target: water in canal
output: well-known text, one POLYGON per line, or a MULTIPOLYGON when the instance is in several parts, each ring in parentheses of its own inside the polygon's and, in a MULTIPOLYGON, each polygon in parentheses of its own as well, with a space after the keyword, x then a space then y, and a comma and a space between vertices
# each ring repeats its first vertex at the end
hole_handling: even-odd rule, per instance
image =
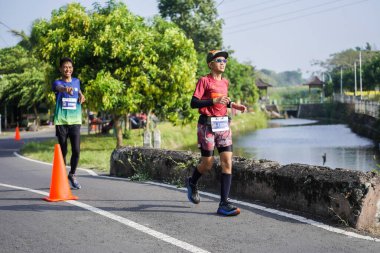
POLYGON ((380 162, 380 156, 379 147, 375 147, 374 143, 369 139, 361 137, 352 132, 349 127, 343 124, 331 124, 327 125, 321 124, 316 121, 300 119, 281 119, 270 121, 270 127, 265 129, 258 130, 252 133, 237 138, 234 142, 234 146, 235 154, 255 159, 264 159, 276 161, 283 165, 291 163, 301 163, 315 165, 323 165, 323 157, 326 153, 326 161, 324 166, 332 168, 344 168, 365 171, 371 171, 375 169, 380 162))

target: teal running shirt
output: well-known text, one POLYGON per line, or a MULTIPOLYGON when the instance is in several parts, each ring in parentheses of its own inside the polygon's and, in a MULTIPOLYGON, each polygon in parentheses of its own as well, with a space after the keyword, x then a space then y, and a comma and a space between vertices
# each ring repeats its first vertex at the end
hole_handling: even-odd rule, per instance
POLYGON ((80 81, 76 78, 72 78, 71 82, 66 82, 62 80, 56 80, 52 85, 52 89, 55 93, 56 97, 56 102, 54 114, 54 125, 74 125, 82 123, 82 116, 81 105, 79 102, 80 81), (65 92, 58 92, 55 88, 59 85, 66 87, 73 87, 73 96, 65 92))

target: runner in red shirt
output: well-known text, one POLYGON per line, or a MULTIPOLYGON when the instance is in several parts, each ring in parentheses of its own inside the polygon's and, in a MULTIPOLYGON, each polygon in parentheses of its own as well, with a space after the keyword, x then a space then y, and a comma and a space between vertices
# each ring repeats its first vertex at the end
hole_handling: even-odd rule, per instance
POLYGON ((199 108, 200 116, 198 122, 198 146, 201 151, 201 162, 194 171, 191 177, 187 179, 186 183, 188 191, 188 198, 192 203, 197 204, 200 202, 197 186, 197 182, 202 175, 213 167, 214 156, 213 158, 215 146, 218 150, 222 169, 221 178, 221 199, 217 213, 223 215, 228 216, 239 215, 240 209, 231 204, 228 199, 231 184, 232 174, 232 154, 233 149, 232 142, 232 136, 227 108, 233 108, 242 112, 245 112, 247 108, 243 105, 232 102, 228 96, 228 81, 222 77, 227 63, 228 53, 224 51, 216 50, 211 50, 207 56, 207 63, 212 73, 200 78, 196 86, 191 103, 191 108, 199 108))

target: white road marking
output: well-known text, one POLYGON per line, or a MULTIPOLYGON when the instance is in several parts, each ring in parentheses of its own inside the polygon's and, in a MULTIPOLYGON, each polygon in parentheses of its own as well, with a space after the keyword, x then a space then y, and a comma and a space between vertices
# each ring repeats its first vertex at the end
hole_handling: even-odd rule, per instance
MULTIPOLYGON (((263 211, 269 213, 284 217, 314 226, 336 233, 346 235, 350 237, 378 242, 380 242, 380 239, 368 236, 364 236, 356 233, 347 231, 324 224, 320 222, 316 221, 297 215, 292 214, 274 209, 242 201, 230 199, 230 201, 239 205, 248 207, 263 211)), ((174 186, 160 183, 152 182, 147 182, 147 183, 159 186, 187 191, 187 188, 178 188, 174 186)), ((216 199, 220 199, 220 196, 215 194, 199 191, 200 194, 206 196, 211 197, 216 199)))
MULTIPOLYGON (((65 201, 66 202, 73 205, 103 216, 123 224, 129 227, 154 237, 158 239, 178 247, 193 253, 208 253, 210 252, 200 248, 165 234, 149 228, 145 226, 123 217, 116 215, 112 213, 84 203, 78 201, 72 200, 65 201)), ((41 195, 48 196, 49 193, 24 187, 0 183, 0 186, 15 189, 36 193, 41 195)))
MULTIPOLYGON (((274 209, 242 201, 235 200, 231 199, 230 201, 239 205, 248 207, 263 211, 269 213, 284 217, 298 221, 307 224, 332 232, 344 235, 355 238, 372 241, 380 242, 380 239, 368 236, 361 235, 357 233, 347 231, 324 224, 320 222, 297 215, 292 214, 274 209)), ((145 183, 149 184, 184 191, 188 190, 185 188, 179 188, 175 186, 156 182, 146 181, 145 183)), ((89 172, 90 170, 78 168, 80 170, 86 171, 92 176, 108 178, 116 179, 121 180, 130 181, 129 179, 123 178, 119 178, 107 176, 101 176, 92 170, 90 174, 89 172)), ((199 194, 217 199, 221 198, 218 195, 210 193, 199 191, 199 194)), ((41 162, 39 161, 24 157, 14 152, 15 155, 19 157, 27 160, 51 165, 50 163, 41 162)))

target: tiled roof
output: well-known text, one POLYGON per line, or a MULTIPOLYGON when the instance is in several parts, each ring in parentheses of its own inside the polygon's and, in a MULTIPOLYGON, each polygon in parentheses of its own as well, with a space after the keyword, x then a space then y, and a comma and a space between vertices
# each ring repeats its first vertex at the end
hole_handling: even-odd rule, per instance
POLYGON ((256 86, 259 88, 263 88, 272 87, 272 85, 263 81, 261 78, 258 78, 256 81, 256 86))
POLYGON ((321 86, 325 83, 321 81, 317 76, 314 76, 310 79, 311 80, 303 85, 316 86, 321 86))

